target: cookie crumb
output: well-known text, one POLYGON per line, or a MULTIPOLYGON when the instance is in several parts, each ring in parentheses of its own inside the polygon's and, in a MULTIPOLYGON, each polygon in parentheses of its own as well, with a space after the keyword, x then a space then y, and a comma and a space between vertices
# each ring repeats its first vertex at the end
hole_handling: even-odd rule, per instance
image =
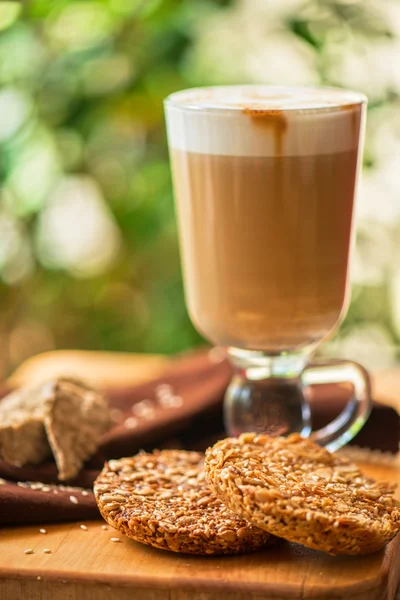
POLYGON ((128 417, 124 422, 124 426, 128 429, 133 429, 137 427, 138 425, 138 419, 134 417, 128 417))
POLYGON ((132 406, 131 410, 136 417, 147 419, 152 419, 155 415, 155 410, 153 401, 149 399, 143 399, 132 406))
POLYGON ((167 395, 169 396, 164 396, 160 397, 159 401, 160 405, 164 407, 165 408, 178 408, 182 406, 184 402, 182 397, 178 395, 167 395))
POLYGON ((111 409, 110 412, 111 418, 114 423, 118 423, 122 421, 124 416, 124 413, 119 409, 111 409))
POLYGON ((169 384, 163 383, 165 384, 159 384, 156 389, 155 391, 157 396, 160 397, 173 395, 174 391, 173 387, 169 384))

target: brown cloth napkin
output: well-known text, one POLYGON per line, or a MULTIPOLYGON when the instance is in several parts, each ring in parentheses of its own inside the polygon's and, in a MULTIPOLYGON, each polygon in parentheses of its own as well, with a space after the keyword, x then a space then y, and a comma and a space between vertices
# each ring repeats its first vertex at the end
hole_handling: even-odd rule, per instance
MULTIPOLYGON (((9 525, 84 520, 100 518, 91 488, 94 480, 105 460, 130 455, 141 449, 168 448, 204 449, 218 438, 223 437, 222 402, 225 390, 231 377, 231 370, 226 361, 216 360, 214 352, 201 352, 180 358, 167 367, 163 376, 153 381, 132 387, 106 390, 112 410, 114 425, 104 437, 97 453, 85 466, 78 477, 67 485, 60 485, 54 462, 36 466, 14 467, 0 460, 0 523, 9 525)), ((400 425, 399 416, 393 408, 375 402, 369 421, 352 442, 357 445, 395 454, 398 450, 400 435, 400 425)), ((352 393, 341 385, 315 386, 311 399, 314 428, 322 427, 337 416, 352 393)))

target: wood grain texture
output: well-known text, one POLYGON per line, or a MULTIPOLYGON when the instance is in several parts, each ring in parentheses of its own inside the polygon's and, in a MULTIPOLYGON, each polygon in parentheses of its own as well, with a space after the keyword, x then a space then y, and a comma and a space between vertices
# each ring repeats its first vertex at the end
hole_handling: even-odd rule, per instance
MULTIPOLYGON (((384 551, 365 557, 333 557, 292 544, 283 542, 276 547, 248 555, 233 557, 194 557, 164 552, 138 544, 118 534, 111 528, 103 530, 101 521, 87 523, 88 531, 82 530, 78 523, 46 526, 47 534, 40 534, 38 526, 5 529, 0 532, 0 600, 23 598, 46 600, 124 600, 133 597, 148 600, 220 600, 221 595, 228 600, 285 600, 289 599, 338 600, 393 600, 400 570, 400 535, 384 551), (119 536, 121 543, 110 542, 110 537, 119 536), (33 548, 34 554, 23 554, 26 548, 33 548), (43 553, 44 548, 51 548, 52 554, 43 553)), ((365 471, 379 478, 385 477, 400 482, 400 470, 395 466, 377 465, 363 465, 365 471)))
POLYGON ((282 543, 278 548, 272 548, 247 556, 217 558, 184 556, 156 550, 121 537, 121 543, 110 542, 110 537, 117 534, 111 529, 104 532, 100 522, 88 523, 88 531, 82 531, 77 524, 47 526, 47 535, 40 534, 37 527, 3 531, 0 537, 2 549, 0 563, 0 599, 24 598, 24 590, 29 590, 28 599, 40 592, 41 600, 60 599, 88 600, 94 597, 98 600, 109 599, 112 588, 112 599, 124 599, 132 596, 133 589, 144 600, 177 600, 196 599, 213 600, 221 597, 235 599, 306 599, 323 600, 343 598, 358 600, 391 600, 394 596, 400 562, 400 538, 395 539, 383 552, 360 558, 332 557, 291 544, 282 543), (33 548, 34 554, 24 555, 25 548, 33 548), (43 548, 50 548, 53 554, 43 554, 43 548))
MULTIPOLYGON (((39 534, 39 526, 3 529, 0 533, 0 600, 26 599, 33 600, 175 600, 393 600, 400 572, 400 536, 393 540, 384 551, 367 557, 333 557, 292 544, 284 543, 254 554, 235 557, 193 557, 160 551, 138 544, 116 533, 113 529, 103 530, 101 521, 86 523, 88 531, 81 530, 78 523, 46 526, 47 534, 39 534), (122 543, 112 543, 109 538, 119 536, 122 543), (24 555, 26 548, 33 548, 34 554, 24 555), (51 554, 42 553, 45 547, 51 549, 51 554)), ((387 479, 400 483, 400 467, 395 464, 369 464, 361 465, 364 471, 378 479, 387 479)), ((157 370, 161 365, 153 363, 157 370)), ((400 372, 398 388, 400 393, 400 372)))
POLYGON ((48 379, 60 376, 69 376, 79 378, 96 387, 104 388, 111 387, 116 388, 143 383, 156 377, 162 373, 170 361, 167 357, 160 355, 151 355, 110 352, 65 350, 59 350, 44 353, 31 357, 20 366, 10 377, 7 383, 11 388, 15 387, 35 385, 48 379))

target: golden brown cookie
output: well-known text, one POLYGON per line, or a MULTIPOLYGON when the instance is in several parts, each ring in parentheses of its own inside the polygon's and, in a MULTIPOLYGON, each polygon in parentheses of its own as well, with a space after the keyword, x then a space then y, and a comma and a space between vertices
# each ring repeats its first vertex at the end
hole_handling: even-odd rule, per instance
POLYGON ((212 494, 205 480, 203 468, 204 457, 201 453, 176 450, 164 450, 151 453, 140 453, 133 457, 108 461, 94 484, 94 491, 101 514, 108 523, 132 539, 155 547, 176 552, 205 555, 218 554, 232 554, 253 551, 267 544, 272 539, 269 534, 244 521, 233 513, 219 500, 212 494))
POLYGON ((400 531, 400 511, 396 502, 393 498, 394 486, 388 483, 377 482, 363 475, 355 464, 344 457, 333 454, 297 434, 293 434, 286 438, 252 434, 243 434, 238 438, 227 438, 206 451, 205 470, 207 480, 213 492, 237 515, 270 533, 305 546, 333 554, 368 554, 380 549, 400 531))

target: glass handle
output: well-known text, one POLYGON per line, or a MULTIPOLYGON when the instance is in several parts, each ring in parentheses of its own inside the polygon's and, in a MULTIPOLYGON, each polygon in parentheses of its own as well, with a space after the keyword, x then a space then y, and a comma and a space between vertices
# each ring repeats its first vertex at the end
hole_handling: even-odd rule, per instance
POLYGON ((335 383, 352 383, 354 390, 354 394, 338 417, 324 427, 311 433, 311 439, 329 450, 334 451, 343 446, 352 439, 358 433, 365 423, 371 411, 372 405, 370 380, 367 371, 360 365, 352 361, 320 361, 312 364, 303 371, 302 378, 304 386, 335 383))

